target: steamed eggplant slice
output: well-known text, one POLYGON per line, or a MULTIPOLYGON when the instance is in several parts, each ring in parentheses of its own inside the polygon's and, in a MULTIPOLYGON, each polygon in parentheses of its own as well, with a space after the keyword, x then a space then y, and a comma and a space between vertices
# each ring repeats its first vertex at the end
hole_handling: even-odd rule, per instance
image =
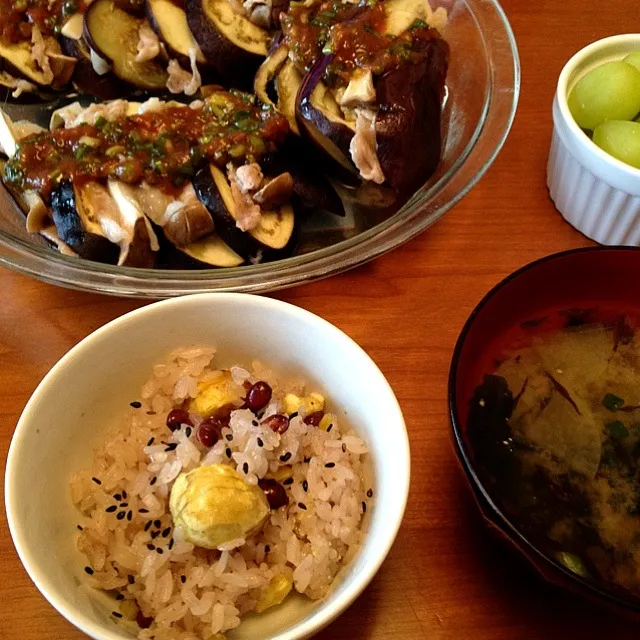
POLYGON ((267 58, 259 68, 254 80, 254 91, 263 103, 269 104, 275 108, 287 118, 293 133, 300 135, 296 118, 296 97, 303 77, 288 56, 289 51, 286 45, 281 44, 271 52, 267 58), (277 95, 277 103, 273 102, 269 94, 269 86, 273 81, 277 95))
POLYGON ((234 81, 248 73, 253 73, 268 52, 270 40, 268 31, 255 25, 248 19, 235 11, 228 0, 186 0, 186 12, 188 25, 200 47, 205 58, 221 78, 234 81))
POLYGON ((379 111, 375 126, 377 135, 377 151, 381 167, 388 183, 398 192, 404 194, 417 190, 436 169, 440 160, 441 148, 441 106, 448 62, 448 47, 443 40, 434 39, 427 56, 417 64, 404 66, 386 73, 378 81, 377 88, 379 111), (418 149, 420 153, 408 156, 406 151, 411 148, 418 149))
POLYGON ((113 0, 95 0, 90 6, 85 15, 84 36, 89 46, 103 59, 110 63, 116 76, 129 83, 144 90, 163 90, 169 76, 164 67, 155 59, 138 62, 136 58, 138 53, 139 30, 144 21, 117 7, 113 0))
POLYGON ((206 268, 211 266, 216 267, 237 267, 244 263, 244 259, 234 251, 215 233, 213 233, 197 241, 185 246, 177 248, 182 252, 191 258, 195 261, 194 267, 206 268))
POLYGON ((215 224, 217 232, 225 243, 245 259, 257 261, 265 251, 279 252, 286 248, 293 236, 295 216, 291 205, 285 205, 273 211, 263 211, 258 225, 246 233, 238 228, 236 207, 229 182, 224 173, 213 164, 201 169, 195 176, 193 184, 199 198, 211 214, 215 224))
MULTIPOLYGON (((8 71, 16 74, 39 86, 50 86, 51 82, 44 72, 38 67, 33 59, 31 54, 32 48, 30 42, 23 42, 16 44, 8 44, 0 40, 0 56, 3 60, 8 71)), ((76 61, 68 60, 67 63, 71 65, 76 61)))
POLYGON ((160 39, 165 45, 171 56, 176 58, 188 68, 190 63, 189 54, 192 49, 196 49, 196 63, 205 64, 206 60, 202 52, 189 28, 185 11, 171 0, 146 0, 146 14, 151 26, 160 39))
POLYGON ((84 208, 81 197, 76 188, 69 182, 65 181, 52 192, 51 201, 54 222, 59 238, 82 258, 112 264, 117 263, 119 252, 118 247, 107 239, 103 234, 99 224, 84 208))
POLYGON ((81 13, 75 13, 69 18, 61 28, 60 33, 63 37, 74 40, 78 40, 82 38, 84 27, 84 15, 81 13))
POLYGON ((328 55, 324 55, 305 76, 298 92, 296 104, 296 117, 299 128, 323 155, 324 158, 333 163, 337 174, 345 181, 353 183, 359 174, 350 157, 349 147, 355 132, 355 123, 346 120, 331 92, 321 80, 332 58, 328 55))
POLYGON ((296 118, 300 131, 321 151, 343 180, 351 175, 380 184, 386 183, 402 195, 414 190, 432 174, 439 160, 441 132, 440 116, 448 59, 448 46, 432 26, 441 16, 431 10, 427 0, 388 0, 368 6, 342 6, 332 13, 325 10, 328 3, 317 5, 300 5, 283 19, 283 39, 292 60, 300 70, 308 69, 296 97, 296 118), (406 155, 410 148, 419 150, 416 154, 406 155), (328 37, 322 34, 328 27, 328 37))
POLYGON ((63 51, 69 56, 73 57, 77 60, 71 79, 72 84, 81 92, 91 94, 102 100, 112 100, 127 94, 127 86, 111 71, 101 75, 96 72, 92 63, 90 50, 83 38, 77 39, 62 37, 60 43, 63 51))
POLYGON ((269 52, 267 57, 260 66, 256 74, 254 81, 254 90, 259 99, 264 103, 269 104, 275 108, 276 104, 272 100, 269 94, 268 88, 270 83, 274 81, 288 57, 289 50, 285 44, 280 44, 269 52))
POLYGON ((344 204, 330 180, 316 168, 314 149, 308 147, 304 140, 295 136, 290 136, 278 152, 263 159, 261 165, 264 172, 269 175, 278 175, 284 172, 289 172, 293 179, 293 186, 292 203, 297 214, 301 207, 308 210, 319 209, 340 216, 345 216, 344 204))
MULTIPOLYGON (((377 145, 373 150, 387 183, 399 193, 404 194, 415 190, 434 172, 439 161, 441 149, 441 104, 448 61, 448 46, 442 39, 434 38, 430 43, 423 59, 417 63, 404 64, 381 75, 376 81, 376 107, 374 125, 377 145), (419 153, 407 155, 407 149, 415 148, 419 153)), ((355 123, 346 120, 332 94, 321 80, 331 60, 331 56, 323 56, 307 75, 299 92, 296 113, 300 128, 327 157, 332 159, 343 181, 350 174, 357 177, 358 171, 353 159, 352 143, 356 132, 355 123)))

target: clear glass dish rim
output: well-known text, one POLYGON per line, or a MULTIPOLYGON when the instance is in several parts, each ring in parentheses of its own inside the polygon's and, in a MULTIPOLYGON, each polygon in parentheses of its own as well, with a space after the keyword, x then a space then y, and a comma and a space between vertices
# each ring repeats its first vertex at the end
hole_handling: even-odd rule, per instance
POLYGON ((497 0, 488 0, 477 5, 472 15, 488 55, 487 73, 490 80, 481 119, 463 152, 437 182, 421 189, 394 215, 387 220, 351 238, 312 252, 271 263, 213 270, 195 270, 137 269, 104 264, 61 255, 12 236, 0 230, 0 265, 47 282, 75 289, 128 297, 157 298, 210 291, 237 291, 258 293, 286 288, 335 274, 372 260, 411 239, 433 224, 471 190, 488 169, 504 145, 515 116, 520 87, 520 65, 516 41, 506 14, 497 0), (454 192, 448 201, 432 210, 425 204, 436 190, 440 195, 453 187, 454 192), (475 172, 462 178, 460 169, 474 160, 480 165, 475 172), (477 142, 495 132, 495 144, 487 149, 478 147, 477 142), (493 29, 484 29, 478 22, 478 17, 491 21, 493 29), (508 49, 500 53, 498 49, 504 43, 508 49), (456 179, 463 184, 455 191, 456 179))

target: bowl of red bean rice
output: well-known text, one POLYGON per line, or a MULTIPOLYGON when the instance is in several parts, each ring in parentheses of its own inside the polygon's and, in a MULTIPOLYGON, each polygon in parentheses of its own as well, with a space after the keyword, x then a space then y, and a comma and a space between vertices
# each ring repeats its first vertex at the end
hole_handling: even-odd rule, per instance
POLYGON ((409 446, 402 413, 390 386, 371 358, 343 332, 314 314, 277 300, 242 294, 201 294, 155 303, 122 316, 88 336, 60 360, 43 379, 22 413, 10 447, 5 476, 6 509, 12 538, 26 570, 45 598, 76 627, 97 640, 263 640, 308 638, 343 612, 372 580, 392 545, 404 514, 410 477, 409 446))

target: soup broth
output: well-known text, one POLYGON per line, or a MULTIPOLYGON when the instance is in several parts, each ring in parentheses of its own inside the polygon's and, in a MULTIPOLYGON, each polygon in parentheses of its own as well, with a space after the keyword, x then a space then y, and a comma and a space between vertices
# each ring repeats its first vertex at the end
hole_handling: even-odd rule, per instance
POLYGON ((631 597, 640 599, 640 323, 637 317, 610 309, 561 309, 538 318, 529 319, 513 329, 504 343, 492 351, 484 369, 485 376, 470 399, 467 434, 483 484, 508 518, 534 545, 580 576, 631 597))

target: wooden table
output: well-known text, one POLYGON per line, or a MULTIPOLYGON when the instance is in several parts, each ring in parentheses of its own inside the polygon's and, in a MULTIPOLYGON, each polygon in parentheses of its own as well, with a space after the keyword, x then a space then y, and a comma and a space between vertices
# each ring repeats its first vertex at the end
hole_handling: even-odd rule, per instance
MULTIPOLYGON (((534 259, 559 250, 589 245, 589 241, 561 220, 547 194, 545 173, 551 130, 551 105, 556 79, 565 61, 578 49, 599 38, 628 31, 631 17, 639 17, 637 0, 620 0, 609 5, 581 0, 503 1, 520 47, 523 82, 518 114, 507 144, 490 170, 474 190, 431 230, 392 253, 348 273, 274 295, 314 312, 337 325, 366 349, 388 377, 404 411, 410 435, 413 467, 410 497, 402 528, 385 565, 360 599, 319 637, 325 640, 342 638, 454 640, 467 637, 476 640, 594 637, 634 638, 639 628, 564 593, 547 588, 520 559, 509 555, 486 532, 458 467, 449 439, 446 396, 448 367, 455 340, 470 311, 488 289, 513 270, 534 259)), ((0 269, 0 453, 2 474, 12 432, 23 406, 41 378, 66 351, 102 324, 144 303, 64 290, 0 269)), ((0 518, 0 638, 8 640, 70 640, 85 637, 53 610, 29 580, 12 545, 3 509, 0 518)))

